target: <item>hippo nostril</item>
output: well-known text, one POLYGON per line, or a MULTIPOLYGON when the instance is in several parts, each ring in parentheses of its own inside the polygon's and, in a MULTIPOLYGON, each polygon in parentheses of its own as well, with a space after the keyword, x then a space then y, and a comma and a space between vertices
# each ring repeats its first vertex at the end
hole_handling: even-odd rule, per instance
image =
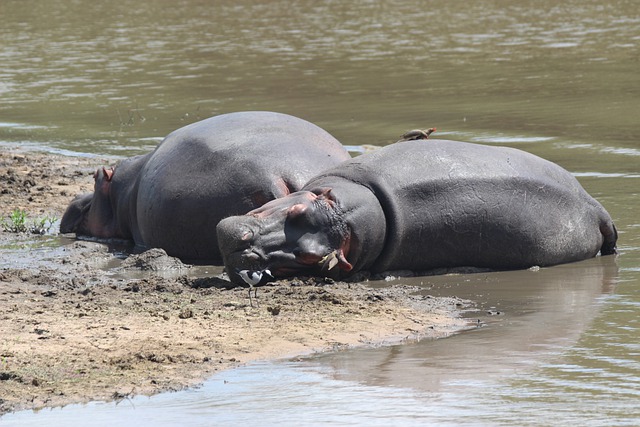
POLYGON ((254 235, 253 231, 249 230, 250 231, 245 231, 241 238, 241 240, 246 241, 252 240, 254 235))

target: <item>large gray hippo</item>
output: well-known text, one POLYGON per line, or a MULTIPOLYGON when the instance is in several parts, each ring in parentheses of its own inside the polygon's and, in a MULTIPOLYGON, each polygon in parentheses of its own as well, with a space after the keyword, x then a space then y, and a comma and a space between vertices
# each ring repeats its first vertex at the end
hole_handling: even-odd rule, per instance
POLYGON ((499 270, 546 266, 580 260, 595 256, 599 251, 604 255, 615 253, 617 233, 611 218, 602 206, 587 193, 570 173, 553 163, 517 149, 441 140, 417 140, 397 143, 347 161, 314 177, 300 191, 270 202, 244 215, 224 219, 218 225, 218 238, 226 269, 233 282, 242 283, 239 271, 267 271, 275 278, 296 275, 311 275, 344 277, 360 271, 381 272, 396 270, 426 271, 440 268, 473 267, 499 270))
POLYGON ((60 232, 104 238, 131 239, 139 246, 164 248, 168 254, 189 260, 220 260, 215 226, 223 217, 245 213, 271 200, 297 191, 314 175, 351 157, 336 139, 318 126, 293 116, 271 112, 239 112, 217 116, 188 125, 169 134, 153 152, 121 161, 113 168, 101 168, 96 171, 94 192, 76 197, 67 209, 61 221, 60 232))

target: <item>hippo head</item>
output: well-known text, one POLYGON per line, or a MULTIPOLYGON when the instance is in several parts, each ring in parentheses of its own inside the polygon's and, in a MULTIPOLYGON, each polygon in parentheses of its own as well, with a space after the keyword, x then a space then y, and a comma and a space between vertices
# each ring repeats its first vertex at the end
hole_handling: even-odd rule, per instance
POLYGON ((60 233, 76 233, 76 235, 94 236, 100 238, 122 237, 116 231, 111 195, 111 183, 114 172, 114 168, 107 169, 103 167, 95 172, 94 177, 94 192, 80 195, 75 198, 67 208, 61 220, 60 227, 60 233))
POLYGON ((347 259, 352 241, 352 234, 341 208, 327 188, 312 191, 300 191, 269 202, 261 207, 241 216, 235 216, 224 219, 217 226, 218 241, 227 272, 233 282, 243 284, 242 280, 237 273, 242 270, 264 271, 268 269, 275 278, 302 275, 339 277, 341 272, 350 272, 352 265, 347 259))

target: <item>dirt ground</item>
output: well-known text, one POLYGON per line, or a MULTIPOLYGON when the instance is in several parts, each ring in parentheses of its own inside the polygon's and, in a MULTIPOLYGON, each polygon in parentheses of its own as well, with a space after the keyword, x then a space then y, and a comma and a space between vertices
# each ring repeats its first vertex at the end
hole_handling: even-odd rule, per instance
MULTIPOLYGON (((469 303, 455 298, 437 298, 414 294, 417 289, 405 285, 375 290, 364 283, 349 283, 304 278, 279 282, 260 288, 257 307, 250 306, 247 289, 234 287, 220 277, 195 275, 189 267, 159 251, 154 250, 131 256, 117 269, 105 268, 113 263, 115 256, 106 245, 88 241, 76 241, 66 245, 52 261, 44 263, 25 249, 25 257, 33 264, 13 266, 6 256, 22 236, 0 230, 0 257, 6 257, 0 270, 0 415, 12 411, 64 405, 92 400, 119 400, 135 394, 147 395, 192 386, 216 372, 256 360, 301 356, 326 351, 338 351, 356 346, 376 346, 447 336, 467 326, 458 313, 469 303)), ((112 164, 109 159, 69 157, 5 150, 0 155, 0 215, 5 218, 16 208, 24 209, 33 218, 56 215, 59 219, 73 195, 92 190, 92 175, 97 167, 112 164)))

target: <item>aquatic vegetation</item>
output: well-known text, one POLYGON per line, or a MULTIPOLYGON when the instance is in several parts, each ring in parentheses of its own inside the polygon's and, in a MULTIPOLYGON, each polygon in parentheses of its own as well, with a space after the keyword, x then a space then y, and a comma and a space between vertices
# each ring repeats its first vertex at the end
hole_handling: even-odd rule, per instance
POLYGON ((57 220, 56 216, 46 216, 42 218, 35 218, 29 219, 25 210, 19 209, 15 209, 8 215, 8 219, 4 218, 0 219, 0 225, 5 232, 19 233, 44 234, 48 232, 57 220))

